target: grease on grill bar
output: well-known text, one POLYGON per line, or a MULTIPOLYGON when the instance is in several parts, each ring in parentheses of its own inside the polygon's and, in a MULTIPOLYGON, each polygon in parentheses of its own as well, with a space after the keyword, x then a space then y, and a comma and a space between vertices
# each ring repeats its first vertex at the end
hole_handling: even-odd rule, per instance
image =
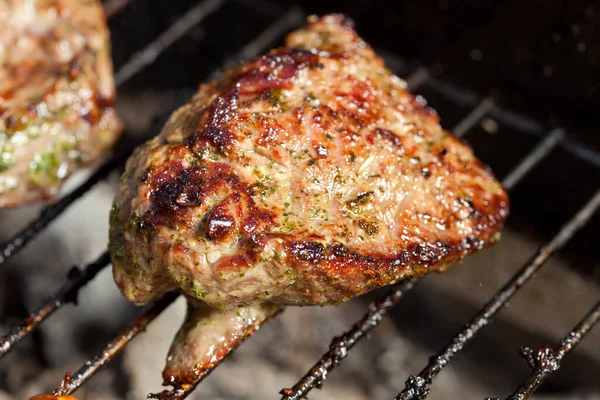
POLYGON ((498 312, 502 309, 518 290, 522 288, 557 250, 564 246, 573 235, 588 222, 600 205, 600 191, 599 189, 589 202, 568 222, 562 228, 546 246, 542 247, 532 259, 522 267, 500 291, 466 324, 465 328, 456 335, 442 351, 432 358, 430 363, 416 376, 412 376, 407 380, 405 388, 394 400, 406 400, 421 399, 427 396, 429 392, 428 386, 438 374, 449 362, 475 335, 480 329, 489 324, 498 312))
POLYGON ((79 290, 88 283, 105 267, 110 263, 110 258, 108 252, 104 252, 97 260, 87 265, 82 272, 74 267, 69 274, 70 278, 68 282, 61 287, 56 293, 39 308, 33 312, 24 320, 12 326, 8 332, 0 338, 0 360, 22 339, 55 311, 64 305, 71 302, 76 303, 79 290))
POLYGON ((541 348, 536 352, 528 348, 523 348, 522 352, 534 370, 529 379, 511 395, 506 398, 506 400, 521 400, 529 398, 538 387, 554 372, 559 369, 561 361, 567 353, 575 348, 592 328, 600 319, 600 300, 560 343, 558 347, 554 349, 546 347, 541 348))

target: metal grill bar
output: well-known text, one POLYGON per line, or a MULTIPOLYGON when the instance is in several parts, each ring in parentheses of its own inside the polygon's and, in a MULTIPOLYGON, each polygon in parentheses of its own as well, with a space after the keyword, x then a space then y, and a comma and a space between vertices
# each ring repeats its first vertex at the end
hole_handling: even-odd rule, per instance
MULTIPOLYGON (((124 162, 132 149, 128 148, 124 151, 120 152, 102 164, 95 173, 77 188, 43 210, 38 217, 22 230, 18 232, 6 242, 0 246, 0 265, 4 264, 7 260, 16 254, 57 217, 98 182, 104 178, 114 169, 124 162)), ((132 56, 128 62, 115 74, 115 82, 118 87, 156 59, 160 54, 197 24, 224 4, 226 0, 206 0, 199 3, 174 23, 162 34, 145 48, 132 56)))
POLYGON ((284 388, 279 392, 283 395, 281 400, 299 400, 305 397, 310 390, 321 385, 327 374, 344 359, 357 342, 364 337, 379 324, 390 308, 396 304, 406 292, 413 288, 417 280, 407 280, 393 287, 390 294, 378 301, 370 303, 368 313, 348 331, 341 336, 334 338, 331 343, 329 351, 325 353, 317 363, 304 375, 302 379, 291 388, 284 388))
POLYGON ((110 258, 108 252, 105 252, 95 261, 87 265, 81 273, 77 268, 72 269, 70 280, 64 285, 47 301, 39 308, 30 314, 28 318, 12 326, 10 330, 0 338, 0 360, 13 348, 13 346, 17 343, 54 312, 65 304, 72 302, 76 302, 78 291, 89 282, 105 267, 110 263, 110 258))
POLYGON ((429 364, 416 376, 412 376, 407 380, 405 389, 394 400, 402 400, 421 399, 427 396, 429 392, 428 386, 442 369, 446 366, 453 357, 457 353, 471 340, 480 329, 487 325, 496 314, 505 306, 515 293, 529 281, 549 258, 554 253, 566 244, 575 233, 586 224, 600 206, 600 190, 598 190, 585 206, 568 222, 564 225, 556 236, 545 246, 540 249, 532 258, 530 262, 526 263, 496 295, 467 323, 462 331, 458 333, 442 351, 432 358, 429 364))
POLYGON ((503 182, 506 187, 512 187, 526 175, 529 170, 530 170, 553 150, 563 137, 565 133, 562 129, 555 129, 543 139, 529 155, 515 168, 504 178, 503 182))
POLYGON ((103 7, 105 16, 108 19, 114 16, 131 2, 131 0, 108 0, 108 1, 104 3, 103 7))
POLYGON ((453 130, 453 134, 457 137, 461 137, 465 135, 471 128, 474 125, 494 107, 494 100, 490 97, 486 97, 472 110, 470 114, 459 123, 453 130))
MULTIPOLYGON (((503 124, 520 132, 539 137, 545 137, 547 132, 539 122, 527 117, 496 105, 494 105, 488 110, 487 114, 496 119, 503 124)), ((467 107, 474 107, 480 103, 480 99, 475 93, 468 89, 454 85, 454 84, 432 76, 423 68, 418 68, 422 73, 427 75, 427 87, 432 89, 457 104, 467 107)), ((600 168, 600 154, 574 141, 566 136, 562 136, 559 141, 560 146, 568 153, 597 167, 600 168)), ((398 65, 406 65, 406 61, 395 54, 381 49, 380 53, 391 63, 398 65)))
POLYGON ((296 7, 292 7, 244 47, 242 50, 226 60, 220 68, 212 72, 208 77, 208 81, 216 80, 221 76, 222 70, 231 67, 238 62, 248 60, 260 54, 262 50, 267 48, 279 37, 287 30, 292 27, 298 26, 302 21, 304 17, 303 11, 296 7))
POLYGON ((155 303, 124 330, 113 340, 106 345, 105 349, 88 362, 73 375, 67 374, 65 379, 54 393, 56 395, 70 395, 94 375, 105 363, 109 361, 135 337, 146 329, 148 325, 170 305, 172 304, 179 295, 178 293, 169 293, 155 303))
MULTIPOLYGON (((506 110, 494 107, 490 110, 489 114, 500 122, 512 127, 522 132, 537 136, 546 135, 539 124, 527 118, 506 110)), ((564 136, 559 139, 560 146, 568 153, 579 159, 583 160, 600 169, 600 154, 574 141, 566 136, 564 136)))
POLYGON ((155 40, 142 50, 133 54, 133 56, 119 70, 115 75, 115 82, 117 86, 121 85, 145 67, 153 63, 160 54, 185 34, 209 15, 218 10, 227 0, 204 0, 193 7, 184 15, 174 23, 155 40))
POLYGON ((406 79, 406 86, 407 90, 412 90, 416 88, 430 78, 429 72, 423 68, 419 68, 413 73, 408 77, 406 79))
POLYGON ((521 400, 529 398, 546 379, 554 372, 559 369, 561 361, 567 353, 575 348, 592 328, 600 319, 600 300, 596 304, 586 315, 560 343, 556 349, 542 348, 535 354, 528 348, 521 349, 528 360, 534 369, 534 372, 527 381, 512 394, 505 399, 508 400, 521 400))
MULTIPOLYGON (((540 123, 527 117, 506 109, 502 108, 497 105, 493 105, 486 113, 500 122, 520 132, 540 137, 546 135, 546 131, 540 123)), ((431 76, 427 78, 427 86, 456 103, 469 107, 475 106, 479 101, 478 96, 469 90, 431 76)), ((600 154, 574 141, 566 136, 562 136, 559 141, 560 146, 568 153, 593 165, 600 168, 600 154)), ((386 52, 386 56, 398 61, 395 62, 402 62, 400 57, 386 52)))
POLYGON ((502 181, 503 186, 508 190, 511 190, 517 184, 541 161, 549 154, 553 147, 552 143, 556 137, 562 135, 562 130, 556 130, 548 134, 546 138, 538 143, 534 149, 526 156, 515 167, 502 181))
POLYGON ((474 93, 467 89, 457 86, 452 83, 447 82, 434 77, 431 77, 428 82, 428 87, 434 90, 457 103, 467 107, 474 107, 481 99, 474 93))

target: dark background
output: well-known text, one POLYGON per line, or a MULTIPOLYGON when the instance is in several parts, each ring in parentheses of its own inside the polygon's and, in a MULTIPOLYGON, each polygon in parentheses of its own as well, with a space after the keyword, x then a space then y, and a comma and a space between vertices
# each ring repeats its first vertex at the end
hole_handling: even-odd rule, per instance
POLYGON ((345 12, 355 20, 357 30, 373 41, 411 60, 417 60, 449 80, 474 90, 483 95, 493 94, 499 101, 508 103, 510 108, 534 115, 551 126, 558 124, 567 128, 570 135, 596 149, 600 148, 600 139, 596 132, 600 116, 600 1, 566 1, 420 0, 351 0, 341 1, 301 0, 306 11, 317 13, 330 12, 345 12))

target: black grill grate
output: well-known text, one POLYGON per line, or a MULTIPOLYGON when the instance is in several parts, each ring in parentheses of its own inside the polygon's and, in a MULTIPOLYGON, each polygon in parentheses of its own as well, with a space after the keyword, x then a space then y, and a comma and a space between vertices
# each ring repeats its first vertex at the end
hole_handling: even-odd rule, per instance
MULTIPOLYGON (((492 117, 519 133, 535 137, 538 143, 519 163, 515 164, 503 180, 505 187, 510 191, 558 146, 572 157, 588 162, 589 168, 600 168, 600 155, 570 140, 562 129, 556 129, 548 132, 538 123, 497 106, 491 98, 480 99, 472 93, 433 77, 427 70, 420 68, 409 74, 410 68, 401 58, 383 51, 378 51, 397 74, 405 77, 410 90, 425 87, 470 111, 451 129, 459 137, 470 131, 486 116, 492 117)), ((429 391, 428 386, 436 376, 463 347, 501 310, 520 288, 528 282, 551 256, 568 242, 574 234, 588 222, 600 206, 600 189, 553 238, 544 246, 513 277, 431 361, 418 375, 409 377, 404 390, 395 398, 400 400, 425 398, 429 391)), ((327 374, 343 360, 354 345, 376 327, 385 315, 417 282, 410 280, 393 286, 386 297, 369 305, 368 312, 349 331, 332 340, 329 351, 325 353, 297 384, 281 391, 284 400, 302 399, 312 389, 321 385, 327 374)), ((141 142, 132 141, 98 168, 84 183, 42 211, 36 219, 0 247, 0 265, 19 252, 39 233, 80 197, 114 170, 122 165, 132 149, 141 142)), ((4 357, 16 344, 59 308, 68 303, 75 303, 78 291, 111 262, 105 251, 99 258, 81 270, 74 268, 69 275, 68 281, 46 302, 25 320, 16 324, 4 335, 0 337, 0 359, 4 357)), ((206 18, 223 7, 227 0, 204 0, 194 6, 144 49, 134 54, 115 74, 115 82, 120 87, 143 69, 155 62, 162 53, 206 18)), ((564 356, 578 344, 600 318, 600 301, 561 342, 555 349, 523 350, 534 371, 530 378, 507 399, 526 399, 553 372, 557 370, 564 356)), ((144 313, 107 345, 105 349, 72 375, 68 374, 55 394, 71 394, 90 378, 175 300, 177 294, 169 294, 147 308, 144 313)), ((269 14, 274 18, 273 23, 231 57, 224 60, 221 67, 228 67, 238 60, 249 59, 265 51, 288 31, 302 24, 304 16, 302 10, 295 8, 284 10, 264 0, 237 0, 269 14)), ((184 399, 209 374, 208 370, 191 385, 154 395, 158 399, 184 399)), ((129 0, 112 0, 105 5, 107 16, 113 16, 128 5, 129 0)), ((219 77, 220 70, 214 70, 205 78, 212 79, 219 77)), ((148 134, 155 134, 159 128, 156 124, 148 134)))

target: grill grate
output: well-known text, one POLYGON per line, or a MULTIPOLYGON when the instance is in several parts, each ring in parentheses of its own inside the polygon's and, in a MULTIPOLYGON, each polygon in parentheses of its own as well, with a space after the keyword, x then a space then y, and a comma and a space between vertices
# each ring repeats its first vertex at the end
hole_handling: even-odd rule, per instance
POLYGON ((113 340, 109 342, 104 350, 87 363, 74 374, 67 373, 64 380, 54 394, 61 395, 69 395, 79 388, 99 370, 105 363, 109 361, 131 341, 136 336, 145 330, 147 326, 171 304, 179 295, 175 293, 170 293, 152 305, 128 327, 123 331, 113 340))
MULTIPOLYGON (((431 76, 427 70, 419 68, 406 78, 408 87, 413 90, 424 85, 454 102, 472 110, 452 130, 458 137, 465 135, 485 116, 490 116, 521 133, 539 137, 538 144, 504 178, 503 183, 508 190, 512 189, 555 148, 560 147, 572 156, 589 163, 591 169, 600 167, 600 156, 569 139, 560 128, 548 133, 536 122, 498 107, 491 98, 478 99, 474 94, 431 76)), ((403 391, 397 395, 396 400, 422 399, 429 393, 428 386, 449 362, 507 303, 536 273, 551 256, 568 242, 575 233, 587 223, 600 206, 600 189, 554 237, 544 246, 513 277, 431 361, 418 375, 409 378, 403 391)), ((354 345, 376 327, 385 315, 418 281, 408 280, 392 287, 387 296, 370 304, 367 312, 349 331, 332 340, 329 351, 322 356, 297 384, 281 391, 283 400, 301 399, 312 389, 321 385, 327 374, 343 360, 354 345)), ((135 142, 127 145, 104 163, 81 185, 42 211, 36 219, 0 247, 0 265, 19 252, 39 233, 80 197, 115 169, 122 165, 132 149, 141 142, 135 142)), ((26 319, 12 326, 8 333, 0 337, 0 360, 4 357, 15 345, 55 311, 67 303, 76 303, 78 291, 110 263, 109 254, 105 252, 82 270, 73 269, 67 282, 46 302, 26 319)), ((222 7, 228 0, 204 0, 194 6, 148 46, 133 55, 115 74, 116 85, 121 86, 140 71, 154 62, 164 51, 208 16, 222 7)), ((600 318, 600 301, 588 313, 582 320, 560 343, 556 349, 543 348, 538 351, 522 350, 535 371, 507 400, 526 399, 558 368, 564 356, 578 344, 600 318)), ((55 393, 64 395, 72 394, 145 328, 177 298, 177 294, 170 294, 153 304, 113 340, 100 353, 72 375, 68 374, 55 393)), ((301 24, 304 15, 300 9, 294 8, 284 11, 264 0, 237 0, 279 16, 273 23, 230 58, 225 60, 221 67, 228 67, 238 60, 251 58, 264 51, 286 32, 301 24)), ((213 369, 210 369, 185 388, 178 388, 152 396, 165 400, 186 398, 213 369)), ((392 54, 379 51, 397 74, 405 76, 409 69, 405 62, 392 54)), ((104 5, 107 15, 111 17, 127 6, 131 0, 113 0, 104 5)), ((216 70, 208 75, 208 79, 216 79, 220 72, 216 70)), ((258 328, 258 324, 245 337, 250 336, 258 328)), ((159 126, 154 126, 150 133, 155 133, 159 126)))
MULTIPOLYGON (((523 287, 555 252, 567 243, 574 233, 588 222, 600 205, 600 189, 594 196, 560 231, 546 246, 542 247, 534 257, 520 270, 510 280, 465 326, 449 343, 442 351, 432 358, 430 363, 416 377, 412 376, 407 380, 405 388, 394 400, 404 400, 424 398, 429 392, 427 386, 449 362, 475 335, 480 329, 489 324, 495 315, 503 308, 519 289, 523 287)), ((569 351, 572 347, 564 350, 564 354, 569 351)))

